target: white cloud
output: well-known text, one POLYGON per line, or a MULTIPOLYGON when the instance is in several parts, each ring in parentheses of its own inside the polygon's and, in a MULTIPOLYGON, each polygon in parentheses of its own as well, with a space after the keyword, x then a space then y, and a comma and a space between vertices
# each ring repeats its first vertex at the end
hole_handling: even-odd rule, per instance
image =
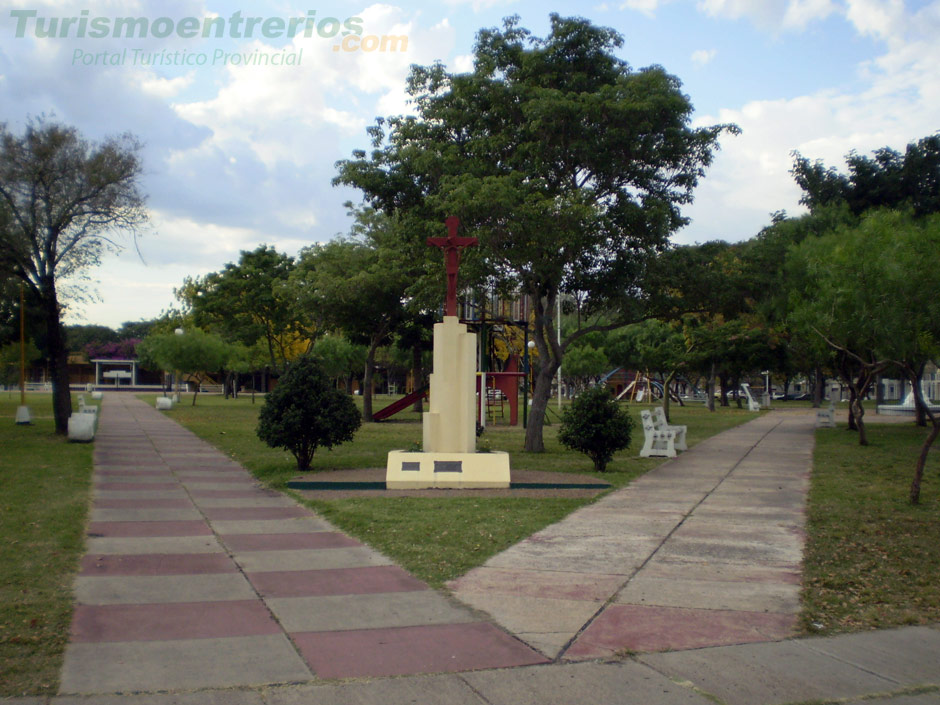
POLYGON ((837 10, 832 0, 698 0, 698 8, 707 15, 732 19, 746 18, 759 27, 768 30, 784 29, 801 30, 813 21, 824 19, 837 10))
POLYGON ((691 58, 692 62, 698 66, 704 66, 711 62, 717 54, 717 50, 713 49, 707 50, 698 50, 692 53, 691 58))
POLYGON ((626 0, 620 5, 620 9, 628 9, 637 11, 652 18, 655 11, 661 3, 661 0, 626 0))

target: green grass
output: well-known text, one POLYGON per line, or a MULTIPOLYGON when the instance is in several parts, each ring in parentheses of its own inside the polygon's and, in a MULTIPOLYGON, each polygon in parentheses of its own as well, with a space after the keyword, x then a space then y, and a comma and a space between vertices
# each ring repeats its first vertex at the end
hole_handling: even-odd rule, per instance
POLYGON ((0 578, 0 696, 40 695, 56 693, 62 657, 68 638, 72 604, 72 584, 84 544, 84 528, 88 510, 92 461, 92 444, 69 444, 63 437, 54 434, 50 394, 29 394, 26 398, 35 422, 28 426, 16 426, 13 421, 20 395, 1 393, 0 398, 0 578))
MULTIPOLYGON (((418 577, 438 587, 541 528, 555 522, 593 499, 547 498, 385 498, 365 497, 320 501, 303 500, 343 530, 377 548, 418 577)), ((247 467, 255 476, 277 489, 286 490, 286 482, 296 475, 295 461, 289 453, 264 446, 254 434, 261 400, 252 405, 248 397, 226 400, 218 396, 199 397, 194 408, 187 399, 167 414, 247 467)), ((546 452, 539 454, 524 453, 524 429, 490 425, 483 436, 494 450, 509 451, 513 470, 536 470, 589 475, 604 479, 616 489, 661 463, 662 459, 638 459, 637 450, 642 441, 642 428, 636 424, 633 447, 616 455, 605 473, 596 473, 590 460, 582 454, 565 449, 557 441, 558 423, 543 428, 546 452)), ((353 442, 332 449, 318 451, 313 460, 313 472, 355 468, 384 468, 388 451, 421 442, 422 433, 419 415, 407 412, 386 423, 362 425, 353 442)), ((711 414, 698 406, 672 409, 673 423, 688 424, 690 445, 752 418, 753 414, 735 409, 723 409, 711 414)), ((376 410, 393 400, 388 396, 377 399, 376 410)), ((632 411, 638 419, 641 406, 633 405, 632 411)), ((156 395, 141 395, 150 404, 156 395)))
POLYGON ((832 633, 940 621, 940 449, 931 451, 922 487, 920 506, 911 506, 907 501, 915 460, 926 431, 911 424, 867 424, 870 446, 859 447, 856 434, 841 428, 817 430, 813 480, 808 509, 808 538, 804 561, 802 624, 809 633, 832 633))

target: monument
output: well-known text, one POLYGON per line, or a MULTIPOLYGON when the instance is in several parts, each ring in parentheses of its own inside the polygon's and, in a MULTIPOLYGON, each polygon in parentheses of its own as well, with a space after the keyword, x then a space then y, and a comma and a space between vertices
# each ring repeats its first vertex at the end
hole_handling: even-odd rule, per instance
POLYGON ((423 439, 422 452, 390 451, 387 461, 386 488, 393 489, 461 488, 507 488, 510 484, 509 455, 503 451, 476 453, 476 336, 457 318, 457 277, 462 249, 477 244, 476 238, 457 237, 458 219, 450 216, 446 221, 449 236, 428 238, 428 245, 438 247, 444 252, 447 289, 443 322, 435 324, 433 334, 433 371, 430 377, 430 410, 423 415, 423 439))

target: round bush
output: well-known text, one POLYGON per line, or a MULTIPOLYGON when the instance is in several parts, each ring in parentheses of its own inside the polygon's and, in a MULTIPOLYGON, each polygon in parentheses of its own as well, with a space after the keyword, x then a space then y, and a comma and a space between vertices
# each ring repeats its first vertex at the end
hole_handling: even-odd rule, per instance
POLYGON ((611 395, 606 385, 585 390, 573 400, 570 406, 564 410, 558 439, 567 448, 585 453, 593 462, 596 471, 603 472, 615 453, 629 446, 633 424, 633 420, 611 395))
POLYGON ((289 450, 296 458, 298 472, 308 471, 315 451, 319 447, 331 448, 352 439, 361 422, 360 415, 352 398, 344 392, 335 389, 318 364, 311 357, 301 357, 292 363, 275 388, 266 395, 265 403, 259 415, 258 437, 272 447, 280 447, 289 450))

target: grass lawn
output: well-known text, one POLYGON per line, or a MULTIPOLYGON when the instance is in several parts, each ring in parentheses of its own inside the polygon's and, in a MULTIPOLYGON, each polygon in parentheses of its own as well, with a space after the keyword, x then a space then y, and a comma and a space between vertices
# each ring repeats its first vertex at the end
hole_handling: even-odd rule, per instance
MULTIPOLYGON (((553 498, 356 498, 305 502, 342 529, 375 547, 418 577, 438 587, 536 531, 558 520, 592 499, 553 498)), ((200 396, 195 407, 189 404, 190 397, 167 414, 227 453, 277 490, 286 490, 286 482, 297 474, 294 458, 287 452, 266 447, 254 434, 261 400, 252 405, 249 397, 226 400, 218 396, 200 396)), ((640 405, 631 407, 637 419, 632 448, 617 454, 604 474, 595 473, 591 461, 582 454, 565 449, 557 441, 558 422, 544 427, 545 454, 524 454, 524 429, 490 425, 483 436, 493 449, 511 452, 511 468, 584 474, 602 478, 618 488, 664 461, 636 457, 643 433, 638 421, 640 405)), ((408 447, 422 439, 420 416, 408 411, 385 423, 363 425, 352 442, 331 450, 319 450, 313 459, 313 471, 326 472, 336 469, 385 467, 388 450, 408 447)), ((751 413, 729 408, 710 414, 700 406, 682 408, 673 405, 673 423, 688 424, 690 445, 754 417, 751 413)), ((380 409, 394 398, 378 396, 374 408, 380 409)), ((141 395, 151 404, 156 395, 141 395)))
POLYGON ((33 425, 18 426, 13 423, 20 394, 2 392, 0 397, 0 534, 4 538, 0 543, 0 696, 55 694, 62 657, 68 637, 72 606, 72 584, 84 543, 84 529, 88 509, 93 445, 69 443, 62 437, 55 435, 50 394, 29 394, 26 401, 33 415, 33 425))
POLYGON ((808 513, 808 539, 804 561, 802 626, 809 633, 830 633, 901 625, 940 622, 940 465, 940 451, 935 443, 928 460, 921 492, 921 505, 911 506, 907 501, 915 460, 926 431, 911 424, 867 424, 870 446, 859 447, 856 434, 846 431, 844 423, 838 428, 817 430, 813 480, 808 513))

